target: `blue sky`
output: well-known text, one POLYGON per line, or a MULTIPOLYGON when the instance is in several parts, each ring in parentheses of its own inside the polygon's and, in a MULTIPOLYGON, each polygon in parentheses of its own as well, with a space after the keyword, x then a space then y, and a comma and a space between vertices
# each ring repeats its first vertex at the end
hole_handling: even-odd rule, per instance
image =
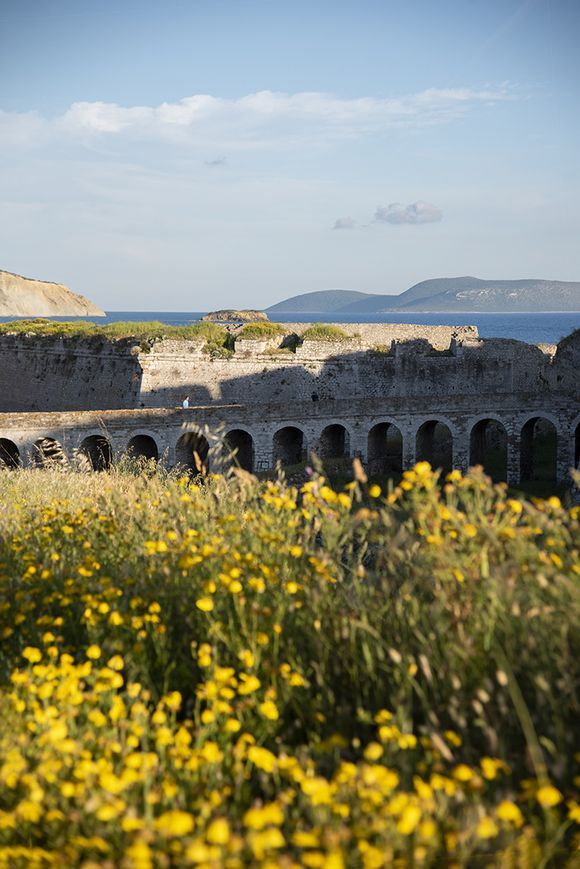
POLYGON ((428 277, 467 274, 489 277, 580 280, 580 59, 580 3, 569 0, 463 0, 459 2, 346 0, 181 0, 84 3, 78 0, 0 0, 0 268, 64 283, 112 310, 204 310, 218 306, 265 306, 297 292, 335 288, 397 293, 428 277))

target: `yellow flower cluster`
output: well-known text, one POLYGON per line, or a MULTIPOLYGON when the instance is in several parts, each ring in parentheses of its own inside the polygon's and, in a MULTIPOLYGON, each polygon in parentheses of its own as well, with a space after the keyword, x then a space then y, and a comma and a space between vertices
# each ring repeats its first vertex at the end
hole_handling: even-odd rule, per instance
MULTIPOLYGON (((341 760, 330 778, 323 775, 315 758, 302 751, 297 755, 264 747, 244 725, 255 723, 245 704, 261 686, 259 680, 214 663, 212 648, 206 643, 197 653, 213 677, 200 684, 193 719, 179 716, 184 701, 179 692, 169 692, 153 704, 150 693, 137 683, 123 681, 124 660, 118 655, 103 663, 100 648, 89 646, 86 660, 77 664, 68 653, 53 654, 46 648, 27 647, 22 654, 29 667, 13 671, 10 699, 18 721, 16 732, 1 739, 0 865, 76 865, 102 859, 138 869, 163 863, 166 855, 177 865, 209 867, 254 865, 273 866, 283 853, 290 867, 387 867, 413 850, 413 861, 426 865, 442 851, 458 859, 475 853, 482 842, 501 838, 515 842, 525 822, 522 810, 511 798, 481 805, 487 780, 510 772, 502 760, 484 757, 480 767, 446 764, 432 740, 422 738, 423 775, 414 774, 410 788, 397 768, 397 752, 417 749, 417 738, 405 743, 389 709, 375 714, 378 741, 368 742, 359 761, 341 760), (251 798, 259 780, 262 798, 251 798), (217 708, 216 717, 203 715, 217 708)), ((548 813, 563 800, 561 792, 551 784, 543 784, 533 793, 533 801, 548 813)), ((449 733, 447 743, 457 743, 456 734, 449 733)))
POLYGON ((443 482, 422 461, 394 487, 355 481, 340 492, 316 474, 301 490, 277 481, 247 483, 214 479, 200 486, 184 481, 106 477, 88 498, 82 479, 62 499, 59 478, 38 495, 10 474, 0 527, 0 867, 97 866, 144 869, 161 867, 367 869, 396 866, 575 865, 580 804, 574 725, 580 662, 573 627, 578 615, 579 509, 565 509, 558 499, 525 503, 476 474, 451 473, 443 482))

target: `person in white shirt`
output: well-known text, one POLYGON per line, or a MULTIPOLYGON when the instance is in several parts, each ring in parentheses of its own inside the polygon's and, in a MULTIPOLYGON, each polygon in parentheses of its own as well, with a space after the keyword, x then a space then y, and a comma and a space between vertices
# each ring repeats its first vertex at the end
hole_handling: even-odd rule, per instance
POLYGON ((183 401, 182 405, 183 409, 188 409, 189 407, 189 396, 186 396, 183 401))

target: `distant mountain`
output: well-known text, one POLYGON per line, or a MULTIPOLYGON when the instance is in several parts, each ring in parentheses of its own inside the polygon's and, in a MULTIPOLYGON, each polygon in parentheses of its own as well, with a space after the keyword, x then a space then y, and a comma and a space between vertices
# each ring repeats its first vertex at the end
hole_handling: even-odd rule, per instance
POLYGON ((98 316, 106 316, 104 312, 83 296, 74 293, 62 284, 26 278, 16 274, 0 270, 0 316, 7 317, 98 316))
POLYGON ((400 311, 425 311, 442 312, 446 311, 501 312, 580 311, 580 282, 565 282, 533 279, 515 280, 483 280, 472 277, 427 280, 415 285, 397 297, 396 309, 400 311))
POLYGON ((349 303, 355 304, 367 298, 369 294, 364 292, 345 290, 326 290, 300 294, 289 298, 266 309, 269 313, 310 313, 335 312, 349 303))
POLYGON ((580 311, 580 282, 565 282, 533 279, 513 280, 486 280, 466 276, 455 278, 438 278, 420 282, 399 295, 375 294, 338 290, 309 293, 293 297, 269 308, 268 312, 301 313, 334 313, 344 315, 366 314, 390 312, 455 312, 459 313, 482 312, 515 312, 580 311))

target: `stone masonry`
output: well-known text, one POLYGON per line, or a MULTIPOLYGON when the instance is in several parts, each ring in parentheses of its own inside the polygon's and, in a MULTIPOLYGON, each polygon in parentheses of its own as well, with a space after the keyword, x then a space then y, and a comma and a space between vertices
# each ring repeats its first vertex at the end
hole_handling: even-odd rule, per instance
MULTIPOLYGON (((341 341, 305 341, 293 351, 280 338, 273 344, 238 339, 232 356, 212 359, 200 341, 159 341, 147 353, 132 342, 79 341, 0 336, 0 456, 13 456, 5 464, 37 462, 57 445, 68 458, 99 443, 114 455, 127 451, 162 459, 166 464, 189 463, 188 457, 217 430, 228 436, 249 470, 268 470, 278 461, 289 465, 313 452, 335 458, 358 456, 366 463, 378 459, 395 471, 409 467, 418 459, 465 469, 487 450, 503 455, 505 477, 511 482, 534 474, 536 441, 553 450, 554 477, 564 481, 571 467, 578 465, 580 448, 580 396, 577 373, 580 356, 580 331, 554 346, 536 346, 510 340, 480 340, 474 327, 434 327, 340 324, 349 336, 341 341), (180 408, 186 394, 191 402, 188 410, 180 408)), ((290 333, 306 327, 286 324, 290 333)))

